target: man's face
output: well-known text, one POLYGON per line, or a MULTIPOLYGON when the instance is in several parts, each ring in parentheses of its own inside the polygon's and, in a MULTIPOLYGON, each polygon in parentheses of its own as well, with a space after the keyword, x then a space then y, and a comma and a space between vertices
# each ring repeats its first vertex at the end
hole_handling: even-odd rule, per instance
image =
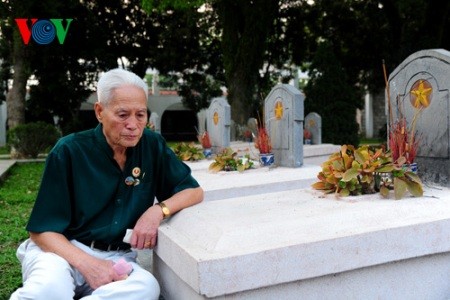
POLYGON ((95 105, 95 111, 98 119, 103 125, 103 131, 106 137, 108 144, 114 149, 125 147, 134 147, 139 141, 141 137, 148 120, 147 111, 147 100, 143 90, 131 85, 126 85, 115 90, 113 98, 107 105, 97 102, 95 105))

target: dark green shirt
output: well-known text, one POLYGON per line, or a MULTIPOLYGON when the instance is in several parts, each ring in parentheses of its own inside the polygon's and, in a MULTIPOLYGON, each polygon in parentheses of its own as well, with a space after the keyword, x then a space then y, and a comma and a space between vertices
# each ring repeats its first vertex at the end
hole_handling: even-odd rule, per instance
POLYGON ((127 149, 127 160, 123 172, 113 157, 113 152, 102 131, 101 124, 93 129, 69 135, 59 140, 48 156, 40 188, 27 228, 30 232, 43 232, 50 231, 64 234, 67 238, 82 241, 98 240, 110 244, 120 243, 127 228, 133 228, 138 219, 153 203, 155 197, 161 202, 183 189, 199 187, 197 181, 192 177, 190 168, 176 157, 160 135, 145 128, 142 138, 135 147, 127 149))

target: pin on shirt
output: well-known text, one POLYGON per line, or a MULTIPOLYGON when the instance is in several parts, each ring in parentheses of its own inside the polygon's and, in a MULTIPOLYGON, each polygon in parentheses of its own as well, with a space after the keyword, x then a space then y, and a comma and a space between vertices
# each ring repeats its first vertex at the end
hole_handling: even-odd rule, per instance
POLYGON ((125 182, 126 185, 131 186, 135 186, 139 184, 140 182, 141 181, 137 178, 140 175, 141 171, 139 167, 136 167, 132 169, 132 175, 134 176, 130 176, 126 177, 125 182))
POLYGON ((139 167, 135 167, 134 169, 133 167, 132 173, 133 177, 138 178, 141 172, 141 171, 139 167))

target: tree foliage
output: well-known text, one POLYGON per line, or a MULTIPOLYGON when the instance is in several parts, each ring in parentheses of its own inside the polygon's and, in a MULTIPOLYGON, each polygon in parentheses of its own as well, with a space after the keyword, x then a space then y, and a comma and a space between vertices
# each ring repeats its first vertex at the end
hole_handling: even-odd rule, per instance
MULTIPOLYGON (((441 0, 315 0, 266 0, 248 1, 226 0, 124 0, 62 1, 47 0, 37 1, 27 0, 21 1, 3 0, 0 9, 0 23, 1 31, 0 52, 2 67, 0 71, 0 88, 7 89, 7 80, 15 76, 13 87, 8 95, 13 101, 9 108, 8 117, 16 120, 14 124, 24 122, 23 115, 26 107, 28 120, 46 119, 50 122, 57 115, 62 127, 69 128, 77 116, 80 104, 92 90, 99 72, 121 65, 143 76, 148 67, 156 68, 164 75, 177 76, 185 104, 195 110, 207 107, 212 96, 221 93, 219 86, 226 86, 234 120, 240 124, 255 115, 271 87, 279 81, 285 82, 294 77, 298 66, 309 69, 313 77, 307 97, 312 95, 311 90, 320 90, 320 86, 311 87, 324 81, 328 85, 336 81, 319 80, 320 76, 334 76, 325 73, 330 71, 322 65, 319 73, 318 60, 323 54, 319 48, 325 41, 329 45, 328 52, 346 73, 346 83, 360 100, 364 89, 377 92, 383 89, 384 81, 381 65, 382 58, 386 61, 388 70, 392 70, 411 53, 421 49, 450 47, 449 23, 450 2, 441 0), (45 46, 33 44, 24 47, 13 20, 17 16, 45 18, 61 17, 74 19, 64 45, 52 44, 45 46), (30 101, 24 102, 26 81, 32 73, 38 82, 30 88, 30 101)), ((347 109, 356 107, 353 96, 342 101, 350 101, 347 109)), ((354 127, 346 128, 348 136, 353 136, 354 127)), ((324 101, 318 93, 313 101, 324 101)), ((314 107, 310 98, 305 107, 314 107)), ((344 109, 345 105, 338 105, 335 109, 344 109)), ((337 90, 329 86, 321 88, 337 90)))
POLYGON ((83 2, 73 0, 62 3, 51 0, 35 1, 8 1, 0 13, 7 17, 2 23, 1 33, 3 37, 0 48, 5 68, 2 73, 4 82, 13 77, 13 85, 8 94, 8 116, 11 128, 25 121, 25 109, 27 121, 44 120, 52 123, 55 116, 59 120, 59 124, 66 133, 75 129, 73 125, 76 121, 80 105, 94 89, 94 85, 100 72, 116 67, 120 65, 133 71, 143 77, 148 67, 154 63, 153 57, 158 50, 158 41, 156 37, 166 29, 153 25, 161 23, 157 20, 158 15, 149 15, 142 10, 140 1, 103 0, 83 2), (23 44, 14 20, 17 16, 32 18, 53 18, 57 16, 74 19, 70 27, 64 44, 52 43, 48 45, 39 45, 32 41, 27 45, 23 44), (29 101, 25 101, 25 88, 28 80, 33 73, 35 79, 31 85, 29 101))
MULTIPOLYGON (((244 124, 252 113, 258 110, 259 103, 256 94, 259 77, 259 71, 263 66, 269 38, 273 30, 278 10, 278 1, 272 0, 243 1, 233 0, 197 1, 185 1, 169 0, 158 2, 150 0, 143 0, 143 4, 149 12, 156 8, 159 12, 170 11, 191 11, 191 14, 202 5, 207 8, 203 18, 198 19, 197 25, 203 24, 202 28, 206 28, 208 34, 204 35, 206 43, 202 43, 200 48, 201 54, 208 54, 209 60, 204 61, 204 65, 209 66, 207 70, 203 70, 198 73, 217 75, 220 68, 225 71, 225 81, 228 93, 227 98, 231 105, 232 119, 239 124, 244 124), (200 22, 206 18, 214 22, 206 24, 200 22), (220 48, 218 47, 217 41, 220 41, 220 48), (215 56, 222 60, 214 59, 215 56)), ((203 76, 204 87, 208 87, 207 76, 203 76)), ((194 87, 191 92, 196 93, 194 87)), ((196 70, 201 70, 197 65, 196 70)), ((184 85, 185 90, 189 85, 184 85)), ((188 102, 193 101, 186 98, 188 102)))
POLYGON ((314 111, 321 115, 322 119, 322 138, 324 142, 336 144, 347 144, 358 145, 358 125, 356 121, 356 109, 362 107, 362 101, 361 96, 351 83, 348 78, 347 72, 341 65, 334 55, 331 44, 324 42, 319 45, 316 55, 311 65, 311 78, 305 89, 306 98, 305 103, 305 111, 314 111))

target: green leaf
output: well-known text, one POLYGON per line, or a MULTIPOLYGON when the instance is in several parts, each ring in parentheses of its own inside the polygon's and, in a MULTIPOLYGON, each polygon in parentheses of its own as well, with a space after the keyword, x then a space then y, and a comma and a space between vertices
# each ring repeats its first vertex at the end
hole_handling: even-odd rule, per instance
POLYGON ((356 186, 354 182, 352 181, 348 182, 350 183, 348 186, 349 191, 353 192, 354 191, 356 190, 356 186))
POLYGON ((354 168, 352 168, 348 170, 344 173, 342 180, 343 181, 347 182, 353 179, 356 179, 358 175, 358 170, 354 168))
POLYGON ((364 163, 367 159, 365 154, 367 154, 367 151, 358 149, 354 154, 355 156, 356 161, 360 164, 364 164, 364 163))
POLYGON ((393 171, 394 170, 394 166, 392 165, 384 165, 376 169, 377 172, 382 173, 388 173, 393 171))
POLYGON ((340 196, 345 197, 350 195, 350 191, 348 189, 344 188, 345 189, 342 189, 339 193, 340 196))
POLYGON ((335 170, 340 170, 338 171, 344 170, 344 167, 341 161, 337 160, 334 160, 332 163, 332 165, 335 170))

